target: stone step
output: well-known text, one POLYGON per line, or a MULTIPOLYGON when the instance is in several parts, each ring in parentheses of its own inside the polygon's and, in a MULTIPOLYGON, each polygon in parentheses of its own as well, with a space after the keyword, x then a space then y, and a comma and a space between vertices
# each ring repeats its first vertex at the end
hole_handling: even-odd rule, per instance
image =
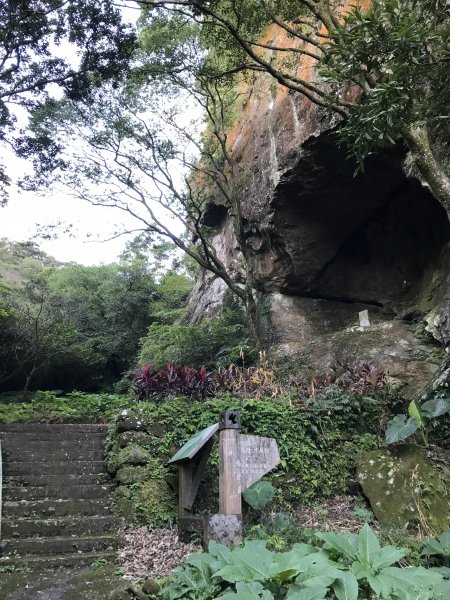
POLYGON ((0 556, 0 567, 8 565, 20 567, 28 567, 32 569, 36 569, 37 573, 42 572, 43 569, 50 568, 73 567, 89 565, 97 561, 101 562, 105 561, 110 564, 114 564, 117 559, 117 551, 106 551, 104 552, 71 553, 48 555, 30 555, 26 554, 22 555, 0 556))
POLYGON ((21 451, 22 450, 38 448, 45 444, 49 448, 53 448, 58 449, 65 445, 89 446, 103 447, 106 437, 104 434, 81 434, 67 433, 69 434, 60 433, 49 435, 44 434, 40 435, 31 433, 27 434, 18 434, 0 435, 0 441, 4 450, 12 449, 16 448, 21 451))
POLYGON ((95 461, 91 460, 61 460, 43 461, 40 459, 39 461, 29 462, 13 462, 5 461, 3 464, 3 471, 6 477, 9 475, 19 476, 20 475, 33 475, 37 474, 42 475, 88 475, 101 473, 105 472, 105 465, 103 460, 99 460, 95 461))
POLYGON ((77 485, 72 479, 68 485, 64 485, 60 487, 49 487, 45 485, 10 485, 4 488, 3 493, 3 497, 4 501, 15 501, 26 500, 30 501, 47 499, 53 501, 70 499, 69 500, 85 499, 90 500, 108 498, 112 485, 106 482, 100 484, 94 483, 84 483, 84 477, 83 482, 77 485))
POLYGON ((31 450, 18 451, 14 449, 9 448, 3 451, 3 456, 4 464, 7 465, 12 462, 17 463, 21 462, 26 463, 30 463, 43 462, 52 463, 63 460, 70 461, 103 461, 104 455, 105 454, 103 448, 85 448, 82 446, 78 447, 67 447, 63 449, 49 448, 44 447, 31 450))
POLYGON ((9 435, 1 439, 3 451, 15 451, 19 452, 39 450, 43 448, 57 452, 56 451, 72 448, 83 448, 85 447, 97 449, 104 447, 105 440, 105 436, 98 434, 90 436, 63 437, 63 435, 58 435, 55 440, 53 437, 46 439, 36 439, 33 434, 24 436, 15 436, 9 435))
POLYGON ((120 540, 119 535, 105 535, 101 536, 77 537, 22 538, 24 539, 6 538, 2 538, 2 556, 8 556, 16 554, 59 554, 83 552, 106 551, 111 551, 118 547, 120 540))
POLYGON ((103 473, 75 474, 72 473, 42 474, 5 475, 3 484, 7 487, 28 485, 33 486, 47 486, 55 488, 63 489, 66 485, 87 484, 97 483, 102 484, 109 483, 110 479, 107 473, 103 473))
POLYGON ((116 531, 121 524, 121 520, 117 517, 111 515, 101 516, 67 516, 63 517, 42 519, 30 518, 17 518, 11 521, 6 511, 2 523, 2 536, 6 538, 15 538, 20 539, 33 537, 36 538, 59 537, 82 536, 97 536, 107 534, 112 530, 116 531))
POLYGON ((65 435, 69 435, 72 433, 81 434, 79 433, 92 434, 107 434, 108 426, 104 424, 53 424, 31 423, 16 423, 12 424, 0 424, 0 434, 19 433, 19 434, 30 433, 61 433, 65 435))
POLYGON ((87 499, 84 494, 81 499, 48 499, 30 500, 24 499, 15 501, 11 500, 3 502, 3 514, 4 518, 25 517, 30 514, 37 518, 42 517, 54 517, 74 515, 83 516, 92 516, 107 513, 110 509, 111 502, 106 493, 105 498, 91 499, 87 499))

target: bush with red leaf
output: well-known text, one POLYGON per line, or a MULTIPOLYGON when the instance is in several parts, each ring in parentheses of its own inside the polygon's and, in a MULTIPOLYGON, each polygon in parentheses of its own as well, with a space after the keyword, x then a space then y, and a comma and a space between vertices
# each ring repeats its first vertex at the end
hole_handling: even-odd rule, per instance
POLYGON ((205 367, 198 369, 186 366, 175 367, 172 363, 168 363, 164 368, 158 370, 154 370, 153 365, 149 364, 141 368, 136 374, 134 380, 134 388, 140 401, 151 397, 157 399, 169 396, 183 395, 193 399, 202 399, 206 397, 214 395, 213 377, 212 373, 207 371, 205 367))

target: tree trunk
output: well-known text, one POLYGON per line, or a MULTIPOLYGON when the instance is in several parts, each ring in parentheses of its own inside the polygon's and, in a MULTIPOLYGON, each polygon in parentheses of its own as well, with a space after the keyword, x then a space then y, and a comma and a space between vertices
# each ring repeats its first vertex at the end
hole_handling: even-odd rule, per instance
POLYGON ((34 366, 33 367, 30 372, 26 375, 26 381, 23 390, 22 389, 23 400, 25 400, 27 395, 32 378, 38 367, 34 366))
POLYGON ((445 209, 450 220, 450 179, 443 169, 434 155, 430 143, 428 131, 425 126, 419 126, 409 125, 404 127, 403 131, 404 137, 409 148, 415 164, 424 181, 429 187, 432 193, 445 209))
POLYGON ((247 296, 245 304, 246 306, 246 312, 248 319, 248 329, 251 340, 258 351, 263 347, 264 337, 263 327, 261 321, 261 316, 258 311, 258 307, 253 294, 253 290, 249 289, 247 292, 247 296))

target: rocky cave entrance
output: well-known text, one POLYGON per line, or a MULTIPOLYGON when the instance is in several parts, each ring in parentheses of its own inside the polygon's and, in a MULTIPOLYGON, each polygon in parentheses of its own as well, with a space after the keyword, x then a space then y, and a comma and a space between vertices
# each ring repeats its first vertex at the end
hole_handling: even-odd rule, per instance
POLYGON ((347 302, 358 302, 381 307, 397 312, 412 302, 438 266, 442 250, 450 239, 450 224, 445 211, 426 188, 413 178, 407 178, 401 168, 404 152, 398 148, 367 158, 364 172, 354 177, 355 162, 346 158, 345 150, 337 146, 335 136, 326 132, 303 146, 301 158, 294 169, 284 175, 278 186, 274 206, 274 234, 270 241, 271 250, 284 265, 284 276, 279 289, 283 294, 347 302))

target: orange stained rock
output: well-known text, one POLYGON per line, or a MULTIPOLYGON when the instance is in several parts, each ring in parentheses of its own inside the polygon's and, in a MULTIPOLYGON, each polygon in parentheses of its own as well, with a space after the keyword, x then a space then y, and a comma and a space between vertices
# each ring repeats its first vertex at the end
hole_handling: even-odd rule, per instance
MULTIPOLYGON (((254 76, 251 82, 242 78, 238 85, 238 89, 245 100, 239 108, 238 115, 227 136, 228 144, 235 154, 245 147, 249 139, 253 135, 255 122, 272 112, 283 112, 289 101, 287 87, 278 83, 269 74, 261 73, 254 76)), ((314 46, 295 39, 290 38, 286 31, 275 23, 268 27, 258 43, 284 48, 296 47, 314 51, 314 46)), ((287 65, 285 70, 304 82, 312 82, 317 78, 316 61, 313 57, 298 53, 297 65, 287 65)), ((263 48, 256 48, 259 55, 266 58, 270 57, 275 68, 283 70, 283 63, 295 60, 295 53, 276 51, 263 48)), ((370 0, 343 0, 339 5, 336 12, 341 15, 358 5, 366 10, 370 5, 370 0)), ((303 97, 301 106, 303 114, 313 111, 317 109, 308 98, 303 97)), ((357 96, 357 90, 349 89, 346 95, 346 100, 355 100, 357 96)), ((320 32, 323 36, 327 35, 327 28, 322 25, 320 32)), ((320 43, 326 42, 326 37, 322 37, 320 43)))

